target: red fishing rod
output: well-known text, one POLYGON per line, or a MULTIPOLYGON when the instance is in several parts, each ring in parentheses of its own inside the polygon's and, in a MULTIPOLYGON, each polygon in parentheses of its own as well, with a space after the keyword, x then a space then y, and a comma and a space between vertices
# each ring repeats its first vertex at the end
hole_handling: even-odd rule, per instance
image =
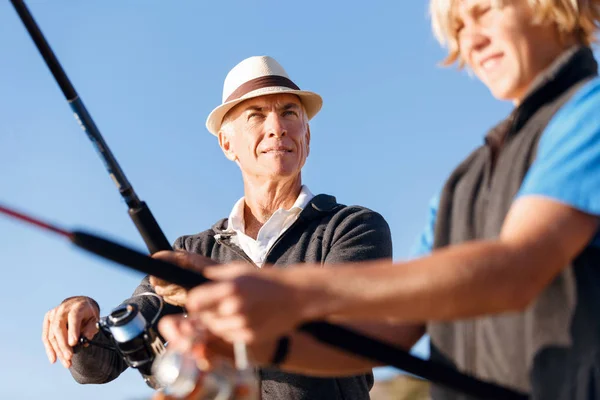
POLYGON ((200 273, 182 268, 170 263, 150 257, 146 254, 140 252, 112 241, 87 232, 77 230, 71 231, 0 204, 0 213, 62 236, 78 247, 101 257, 123 265, 143 273, 155 276, 169 282, 172 282, 189 289, 210 281, 200 273))
MULTIPOLYGON (((372 360, 404 370, 414 375, 424 378, 453 390, 478 398, 489 400, 528 400, 528 395, 491 383, 482 381, 442 364, 420 359, 401 349, 348 328, 321 321, 314 321, 301 325, 298 330, 309 334, 318 340, 329 345, 372 360)), ((0 204, 0 214, 5 214, 62 236, 78 247, 102 257, 144 273, 156 276, 169 282, 188 288, 211 282, 199 272, 184 269, 174 264, 162 261, 98 236, 80 231, 69 231, 7 207, 0 204)))

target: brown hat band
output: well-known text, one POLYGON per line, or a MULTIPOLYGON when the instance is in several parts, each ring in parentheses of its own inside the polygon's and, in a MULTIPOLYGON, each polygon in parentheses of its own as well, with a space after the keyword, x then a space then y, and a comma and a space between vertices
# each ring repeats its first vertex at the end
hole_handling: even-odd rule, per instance
POLYGON ((274 75, 265 76, 256 78, 246 82, 240 86, 234 91, 228 97, 225 102, 228 102, 239 98, 248 93, 261 88, 279 86, 287 87, 294 90, 301 90, 296 84, 286 77, 274 75))

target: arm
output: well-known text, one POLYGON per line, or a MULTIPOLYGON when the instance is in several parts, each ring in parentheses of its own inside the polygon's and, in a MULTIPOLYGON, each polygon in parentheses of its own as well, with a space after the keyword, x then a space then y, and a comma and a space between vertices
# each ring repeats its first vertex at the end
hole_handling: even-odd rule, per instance
POLYGON ((528 196, 516 201, 507 217, 500 238, 493 241, 468 243, 434 252, 431 256, 398 265, 382 262, 375 263, 363 268, 340 268, 334 280, 321 271, 311 271, 312 276, 294 277, 299 287, 318 286, 322 297, 307 296, 301 307, 306 320, 333 315, 345 318, 395 318, 405 321, 449 320, 510 311, 519 311, 528 306, 551 281, 591 240, 598 227, 598 218, 547 198, 528 196), (364 285, 365 279, 369 279, 369 285, 364 285))
MULTIPOLYGON (((118 352, 91 345, 86 347, 79 347, 77 352, 72 355, 71 364, 69 369, 73 377, 78 383, 85 384, 100 384, 109 382, 117 378, 128 366, 118 352)), ((160 302, 156 297, 152 296, 142 295, 145 293, 156 293, 150 282, 150 277, 146 276, 135 290, 131 298, 127 299, 123 303, 135 304, 139 307, 140 311, 149 324, 154 318, 160 307, 160 302)), ((163 306, 159 319, 166 315, 179 313, 183 312, 183 309, 164 302, 163 306)), ((114 345, 102 332, 98 332, 93 338, 93 341, 112 346, 114 345)), ((182 244, 179 238, 174 245, 175 250, 181 248, 182 244)))
MULTIPOLYGON (((292 333, 289 353, 285 360, 279 367, 286 371, 316 376, 344 376, 370 373, 372 368, 383 366, 383 364, 359 357, 333 347, 321 343, 309 335, 301 333, 292 333)), ((409 351, 424 333, 425 329, 423 325, 373 322, 369 321, 343 325, 369 336, 409 351)), ((259 357, 257 362, 268 365, 271 360, 264 355, 271 357, 275 347, 275 343, 268 345, 256 345, 265 354, 259 357)), ((256 355, 257 351, 251 348, 252 354, 256 355)))

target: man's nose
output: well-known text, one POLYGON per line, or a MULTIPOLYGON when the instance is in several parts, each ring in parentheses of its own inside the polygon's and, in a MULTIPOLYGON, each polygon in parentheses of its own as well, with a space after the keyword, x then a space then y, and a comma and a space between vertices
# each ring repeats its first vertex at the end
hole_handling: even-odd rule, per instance
POLYGON ((284 122, 281 116, 273 112, 268 114, 265 123, 266 132, 269 137, 282 137, 287 135, 287 130, 284 122))
POLYGON ((489 36, 484 33, 482 27, 477 24, 473 23, 463 27, 463 31, 461 33, 461 45, 466 49, 470 51, 480 51, 489 45, 490 41, 489 36))

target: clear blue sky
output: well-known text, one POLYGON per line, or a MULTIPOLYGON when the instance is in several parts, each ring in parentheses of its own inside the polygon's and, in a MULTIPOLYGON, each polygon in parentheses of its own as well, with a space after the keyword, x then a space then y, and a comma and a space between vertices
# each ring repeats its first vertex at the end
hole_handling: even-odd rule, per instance
MULTIPOLYGON (((160 2, 156 1, 68 1, 30 0, 29 7, 140 197, 147 201, 171 242, 179 235, 200 232, 227 213, 243 192, 238 168, 223 157, 215 139, 203 127, 207 114, 220 102, 222 83, 227 71, 249 55, 275 56, 301 88, 319 92, 324 97, 324 109, 313 121, 311 152, 302 177, 313 192, 334 194, 341 203, 363 205, 382 213, 393 231, 394 259, 404 259, 425 222, 428 199, 438 190, 455 164, 481 143, 485 131, 507 114, 512 106, 495 101, 484 87, 465 73, 437 66, 444 55, 431 34, 426 2, 410 1, 349 2, 201 1, 160 2)), ((8 1, 0 2, 0 201, 71 228, 85 228, 142 249, 143 244, 127 215, 126 208, 89 141, 77 125, 56 84, 8 1)), ((0 349, 2 356, 0 398, 15 399, 141 399, 151 395, 136 371, 128 371, 116 381, 100 386, 79 386, 61 365, 49 365, 40 339, 43 315, 67 296, 85 294, 97 299, 105 313, 130 295, 142 276, 83 253, 56 237, 0 217, 1 290, 0 349)))

